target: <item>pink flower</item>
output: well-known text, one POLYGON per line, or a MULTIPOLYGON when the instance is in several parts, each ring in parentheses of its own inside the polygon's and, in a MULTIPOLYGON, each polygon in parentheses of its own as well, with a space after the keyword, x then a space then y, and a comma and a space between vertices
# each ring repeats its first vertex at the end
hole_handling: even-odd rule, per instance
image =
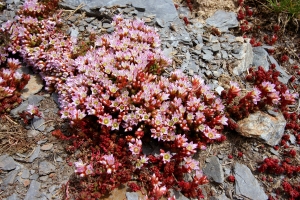
POLYGON ((99 120, 99 121, 101 124, 106 126, 109 127, 112 125, 112 116, 108 114, 104 116, 101 116, 99 120))
POLYGON ((165 153, 164 152, 160 153, 160 156, 162 156, 164 164, 165 163, 170 162, 170 161, 172 157, 171 153, 169 151, 165 153))
POLYGON ((135 139, 135 142, 134 143, 130 143, 129 141, 129 148, 133 155, 137 155, 140 154, 142 146, 142 141, 139 139, 135 139))
POLYGON ((261 85, 263 89, 263 90, 269 93, 274 92, 276 92, 275 88, 275 84, 273 84, 269 82, 264 81, 264 83, 263 81, 261 85))
POLYGON ((94 170, 92 165, 90 164, 86 166, 87 165, 83 163, 81 159, 79 159, 78 162, 74 162, 74 165, 76 169, 75 168, 75 173, 81 174, 79 175, 82 177, 86 176, 84 175, 89 175, 94 173, 94 170))
POLYGON ((274 91, 276 92, 272 92, 267 95, 270 99, 271 98, 272 103, 274 104, 278 104, 280 99, 279 92, 280 91, 274 91))
POLYGON ((153 193, 156 198, 160 198, 161 197, 165 194, 166 194, 167 190, 166 186, 162 186, 162 187, 155 186, 153 190, 153 193))
POLYGON ((37 107, 33 105, 28 105, 27 110, 31 115, 37 115, 39 112, 38 107, 37 107))
POLYGON ((240 92, 241 88, 240 90, 238 83, 230 81, 230 88, 228 93, 231 94, 235 95, 233 96, 238 96, 240 92))
POLYGON ((141 169, 141 168, 144 164, 148 163, 149 158, 148 158, 144 155, 139 157, 141 158, 139 159, 137 159, 136 168, 141 169))
POLYGON ((102 164, 105 165, 105 166, 107 170, 107 174, 111 174, 113 171, 114 173, 114 171, 116 167, 115 163, 115 159, 113 155, 111 153, 110 155, 106 155, 102 156, 102 159, 104 160, 98 161, 102 164))
POLYGON ((221 135, 217 133, 218 132, 214 129, 212 129, 208 126, 207 125, 204 131, 204 134, 207 138, 212 139, 217 139, 221 137, 221 135))
POLYGON ((261 100, 260 93, 261 95, 261 91, 256 87, 255 88, 254 86, 253 91, 250 92, 250 95, 252 99, 254 104, 258 104, 256 103, 261 100))
POLYGON ((190 157, 184 157, 184 161, 185 161, 184 167, 186 168, 189 173, 191 173, 192 170, 197 170, 201 169, 199 167, 199 161, 197 161, 193 159, 190 157))
POLYGON ((192 155, 190 154, 196 153, 196 149, 198 145, 193 143, 194 142, 189 142, 191 143, 184 143, 184 145, 183 145, 187 151, 187 155, 192 155))
POLYGON ((188 140, 185 135, 176 135, 175 139, 175 143, 178 149, 179 148, 180 148, 184 146, 188 140))

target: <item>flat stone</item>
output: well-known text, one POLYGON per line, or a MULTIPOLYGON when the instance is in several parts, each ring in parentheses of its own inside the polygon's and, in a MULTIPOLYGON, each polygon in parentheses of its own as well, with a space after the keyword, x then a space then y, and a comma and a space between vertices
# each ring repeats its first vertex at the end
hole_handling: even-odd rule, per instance
POLYGON ((215 12, 213 16, 212 16, 206 20, 207 25, 212 26, 217 28, 222 32, 228 32, 228 28, 233 28, 238 26, 238 22, 237 18, 236 13, 232 12, 226 12, 222 10, 219 10, 215 12))
POLYGON ((34 116, 33 121, 32 119, 32 124, 35 129, 40 131, 44 131, 46 127, 45 124, 45 119, 43 118, 39 118, 41 117, 34 116))
POLYGON ((40 105, 40 101, 44 100, 45 98, 43 96, 37 95, 30 95, 28 98, 28 104, 36 106, 39 106, 40 105))
POLYGON ((127 200, 139 200, 139 196, 138 193, 134 192, 126 192, 126 194, 127 200))
POLYGON ((30 95, 38 93, 43 87, 43 81, 39 74, 32 74, 34 75, 30 75, 30 79, 27 84, 21 92, 21 98, 23 99, 27 99, 30 95))
POLYGON ((29 106, 28 101, 25 101, 23 102, 17 107, 13 109, 12 109, 10 113, 15 117, 17 117, 20 115, 18 114, 24 111, 27 110, 28 104, 29 106))
POLYGON ((30 173, 28 169, 23 169, 22 173, 21 178, 26 179, 28 179, 30 175, 30 173))
POLYGON ((37 130, 28 130, 27 133, 27 137, 31 138, 34 137, 35 137, 39 134, 41 133, 37 130))
POLYGON ((10 184, 13 184, 17 175, 19 172, 19 170, 12 170, 14 171, 10 171, 6 176, 3 181, 3 186, 6 186, 10 184))
POLYGON ((16 163, 12 157, 6 154, 1 156, 0 157, 0 169, 2 170, 9 171, 15 169, 17 165, 16 164, 16 163))
POLYGON ((46 175, 50 174, 50 173, 55 171, 56 167, 54 165, 47 161, 43 161, 39 163, 39 175, 46 175))
POLYGON ((211 47, 212 51, 216 52, 221 50, 221 48, 220 43, 214 43, 211 47))
MULTIPOLYGON (((139 10, 138 17, 146 17, 143 12, 147 11, 149 13, 156 16, 156 18, 160 18, 165 22, 166 26, 164 27, 164 31, 170 32, 169 27, 170 23, 174 23, 179 27, 184 27, 183 20, 179 19, 177 11, 172 0, 153 0, 149 1, 141 0, 100 0, 102 1, 96 0, 64 0, 58 3, 63 7, 74 9, 76 9, 82 2, 85 6, 80 9, 83 10, 89 15, 96 16, 101 14, 99 8, 107 7, 111 7, 119 5, 131 4, 138 12, 139 10)), ((175 38, 183 41, 190 42, 191 40, 189 35, 186 30, 181 28, 178 32, 174 33, 175 38)))
POLYGON ((7 198, 7 200, 20 200, 20 198, 16 195, 18 194, 14 193, 12 195, 7 198))
POLYGON ((31 180, 37 180, 39 177, 39 175, 35 173, 36 174, 32 174, 29 178, 31 180))
POLYGON ((48 180, 49 176, 47 175, 43 176, 40 176, 39 179, 40 181, 45 182, 48 180))
POLYGON ((217 92, 220 96, 221 94, 224 89, 222 86, 217 86, 215 89, 216 93, 217 92))
POLYGON ((275 66, 275 69, 280 72, 280 76, 278 78, 279 81, 285 84, 287 84, 289 80, 291 77, 291 75, 288 75, 284 70, 278 63, 274 58, 275 57, 271 56, 268 54, 267 56, 271 64, 275 64, 276 68, 275 66))
POLYGON ((79 29, 76 27, 71 27, 69 28, 70 36, 76 38, 77 38, 79 34, 79 29))
POLYGON ((224 181, 224 173, 222 167, 222 166, 219 161, 219 159, 215 156, 213 156, 209 158, 209 161, 203 169, 203 173, 209 178, 213 180, 214 182, 219 183, 223 183, 224 181))
POLYGON ((253 47, 253 65, 257 67, 260 66, 262 66, 266 71, 269 70, 269 63, 267 59, 268 53, 264 48, 260 47, 253 47))
POLYGON ((281 139, 285 129, 286 121, 284 117, 281 113, 277 112, 273 112, 277 115, 276 116, 265 113, 265 112, 258 111, 255 113, 251 114, 246 118, 237 122, 238 127, 237 127, 236 131, 240 133, 242 135, 246 137, 250 137, 257 138, 262 140, 266 143, 272 146, 277 145, 281 139))
POLYGON ((40 145, 37 145, 37 146, 32 154, 28 160, 28 162, 32 162, 39 156, 40 150, 40 145))
POLYGON ((39 194, 39 190, 41 186, 41 183, 35 180, 32 180, 30 184, 29 188, 25 197, 24 200, 29 200, 36 199, 36 198, 39 194))
POLYGON ((53 145, 52 143, 50 143, 43 145, 41 148, 41 150, 47 151, 52 149, 53 145))
POLYGON ((162 28, 165 27, 165 23, 162 19, 158 18, 156 18, 156 24, 162 28))
POLYGON ((113 27, 112 26, 112 24, 110 23, 104 22, 103 24, 102 22, 102 27, 106 29, 113 27))
POLYGON ((170 196, 172 196, 170 197, 175 196, 176 200, 190 200, 188 198, 183 195, 180 191, 177 191, 173 189, 168 190, 170 191, 170 196))
POLYGON ((239 53, 239 60, 236 60, 234 69, 233 70, 233 74, 238 76, 244 72, 251 67, 254 59, 252 48, 251 44, 247 42, 247 43, 242 44, 241 49, 241 50, 239 53))
POLYGON ((263 189, 259 184, 257 180, 253 175, 248 167, 242 164, 236 163, 234 166, 235 186, 235 191, 237 195, 242 195, 250 199, 257 200, 267 200, 268 198, 263 189))

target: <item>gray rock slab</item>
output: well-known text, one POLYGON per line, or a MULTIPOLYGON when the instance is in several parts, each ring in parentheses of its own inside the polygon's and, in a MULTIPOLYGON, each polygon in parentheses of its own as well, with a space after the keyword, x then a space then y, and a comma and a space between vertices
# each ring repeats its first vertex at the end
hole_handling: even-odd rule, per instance
POLYGON ((39 106, 41 101, 44 100, 44 97, 39 95, 30 95, 28 98, 28 104, 36 106, 39 106))
POLYGON ((251 67, 254 60, 254 56, 251 44, 249 43, 244 43, 243 45, 242 43, 241 49, 238 55, 240 59, 235 61, 235 65, 236 65, 233 70, 233 74, 237 75, 237 76, 241 74, 251 67))
POLYGON ((35 129, 40 131, 44 131, 46 127, 45 124, 45 119, 43 118, 39 118, 41 117, 34 116, 33 121, 32 119, 32 124, 35 129))
POLYGON ((173 189, 168 190, 170 191, 170 196, 172 196, 170 197, 175 196, 176 200, 190 200, 188 198, 183 195, 180 191, 177 191, 173 189))
POLYGON ((28 160, 28 162, 32 162, 39 156, 40 150, 40 145, 37 145, 37 146, 34 150, 32 154, 28 160))
POLYGON ((260 66, 262 66, 265 70, 269 70, 269 63, 267 58, 268 54, 268 53, 264 48, 260 47, 253 47, 253 65, 257 67, 260 66))
POLYGON ((287 84, 289 79, 291 78, 291 75, 288 75, 284 70, 278 63, 274 58, 275 57, 271 56, 268 54, 267 56, 271 64, 275 64, 276 68, 275 69, 280 72, 280 77, 279 75, 278 80, 285 84, 287 84))
POLYGON ((250 199, 257 200, 267 200, 268 198, 263 189, 259 184, 257 180, 253 175, 248 167, 242 164, 236 163, 234 167, 235 185, 235 191, 237 195, 242 195, 250 199))
POLYGON ((232 12, 228 12, 221 10, 219 10, 215 12, 214 15, 207 19, 206 22, 207 25, 212 26, 217 28, 222 32, 228 32, 229 27, 230 28, 233 28, 238 26, 238 22, 237 18, 236 13, 232 12))
POLYGON ((23 169, 22 173, 21 178, 26 179, 28 179, 30 175, 30 173, 28 169, 23 169))
POLYGON ((219 161, 219 159, 215 156, 213 156, 209 158, 209 161, 203 169, 203 173, 211 179, 217 183, 223 183, 224 181, 224 173, 222 167, 222 166, 219 161))
POLYGON ((4 155, 0 156, 0 168, 1 170, 5 170, 7 171, 15 169, 17 164, 16 163, 12 157, 6 154, 7 155, 4 155))
POLYGON ((30 186, 24 199, 25 200, 27 200, 36 199, 36 198, 39 194, 39 190, 41 186, 41 183, 35 180, 32 180, 30 184, 30 186))
POLYGON ((43 161, 39 163, 39 175, 46 175, 50 174, 50 173, 55 171, 56 167, 54 165, 47 161, 43 161))
POLYGON ((30 79, 27 84, 21 92, 21 98, 25 100, 31 95, 34 94, 38 93, 43 87, 43 81, 40 75, 39 74, 35 74, 31 75, 30 73, 30 79))
POLYGON ((3 186, 6 186, 10 184, 13 184, 17 175, 19 171, 20 170, 12 170, 14 171, 10 171, 6 176, 3 181, 3 186))
POLYGON ((24 111, 27 110, 28 104, 29 106, 28 101, 25 101, 23 102, 17 107, 13 109, 12 109, 10 113, 15 117, 17 117, 20 115, 18 114, 24 111))
MULTIPOLYGON (((60 2, 61 6, 73 9, 75 9, 82 3, 85 5, 82 9, 88 13, 86 14, 95 15, 101 15, 99 8, 106 7, 110 7, 119 5, 130 4, 137 10, 143 13, 138 13, 139 18, 144 16, 144 11, 154 14, 158 18, 165 22, 165 26, 164 31, 170 32, 170 23, 174 23, 179 27, 184 27, 183 21, 179 19, 177 11, 172 0, 153 0, 149 1, 141 0, 101 0, 103 1, 95 0, 64 0, 60 2)), ((192 41, 189 36, 189 35, 184 28, 179 28, 177 33, 173 33, 176 40, 180 40, 188 42, 192 41)), ((171 38, 169 35, 165 38, 171 38)))
POLYGON ((20 200, 20 198, 16 195, 18 194, 14 193, 12 195, 7 198, 7 200, 20 200))
POLYGON ((138 193, 134 192, 126 192, 126 194, 127 200, 138 200, 139 198, 138 193))
POLYGON ((257 138, 262 140, 266 143, 272 146, 277 145, 281 139, 285 129, 286 121, 284 117, 281 113, 277 112, 272 112, 275 113, 271 115, 269 114, 264 112, 258 111, 258 112, 251 114, 246 118, 237 122, 238 127, 237 127, 236 131, 240 133, 242 135, 246 137, 250 137, 257 138))

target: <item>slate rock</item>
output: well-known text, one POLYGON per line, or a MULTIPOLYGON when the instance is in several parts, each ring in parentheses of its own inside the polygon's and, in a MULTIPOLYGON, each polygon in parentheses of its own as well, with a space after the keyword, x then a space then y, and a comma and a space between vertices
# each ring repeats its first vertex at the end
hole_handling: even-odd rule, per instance
POLYGON ((217 28, 222 32, 228 32, 228 28, 233 28, 238 26, 238 22, 237 18, 236 13, 232 12, 228 12, 221 10, 219 10, 215 12, 214 15, 207 19, 206 22, 207 25, 212 26, 217 28))
POLYGON ((236 131, 240 133, 242 135, 246 137, 250 137, 257 138, 262 140, 266 143, 272 146, 277 145, 281 139, 285 129, 286 121, 284 117, 281 113, 277 112, 278 113, 274 112, 276 116, 268 114, 264 112, 258 111, 258 112, 251 114, 246 118, 237 122, 237 127, 236 131))
POLYGON ((18 114, 24 111, 27 110, 28 104, 29 106, 28 101, 25 101, 23 102, 17 107, 11 110, 10 114, 14 116, 12 117, 17 117, 20 115, 18 114))
POLYGON ((264 48, 260 47, 253 47, 253 65, 257 67, 260 66, 262 66, 266 71, 269 70, 269 63, 267 58, 268 54, 268 53, 264 48))
POLYGON ((39 175, 46 175, 50 174, 50 173, 55 171, 56 167, 54 165, 47 161, 43 161, 39 163, 39 175))
POLYGON ((30 173, 28 169, 23 169, 21 177, 23 179, 28 179, 30 175, 30 173))
POLYGON ((138 193, 134 192, 126 192, 126 194, 127 200, 138 200, 139 198, 138 193))
POLYGON ((247 42, 247 43, 242 44, 240 53, 238 54, 240 59, 235 61, 235 65, 236 65, 233 70, 233 74, 238 76, 244 72, 251 67, 254 59, 252 48, 251 44, 247 42))
POLYGON ((33 121, 32 119, 32 124, 35 129, 40 131, 44 131, 46 127, 45 123, 45 119, 40 117, 34 116, 33 121))
POLYGON ((203 173, 209 178, 213 180, 214 182, 219 183, 223 183, 224 181, 224 173, 222 167, 222 166, 219 161, 219 159, 215 156, 213 156, 209 158, 209 161, 203 169, 203 173))
POLYGON ((16 193, 13 193, 12 195, 7 198, 7 200, 20 200, 20 199, 16 193))
POLYGON ((6 176, 3 181, 3 185, 1 186, 5 186, 4 187, 14 183, 16 177, 19 172, 19 170, 13 170, 9 172, 6 176))
POLYGON ((40 105, 40 101, 44 100, 44 97, 39 95, 30 95, 28 98, 28 104, 36 106, 39 106, 40 105))
POLYGON ((212 51, 216 52, 221 50, 221 48, 220 43, 214 43, 211 47, 212 51))
POLYGON ((285 84, 287 84, 289 80, 291 77, 291 75, 288 75, 284 70, 277 62, 274 58, 275 57, 271 56, 268 54, 267 56, 271 64, 275 64, 276 68, 275 66, 275 69, 280 72, 280 76, 278 78, 279 81, 285 84))
POLYGON ((21 92, 21 98, 25 100, 26 99, 31 95, 34 94, 38 93, 43 87, 43 81, 40 75, 38 74, 32 74, 34 75, 30 75, 30 79, 27 84, 21 92))
POLYGON ((160 19, 161 18, 156 18, 156 24, 162 28, 165 27, 165 24, 164 20, 160 19))
MULTIPOLYGON (((142 13, 138 13, 138 17, 145 17, 143 12, 147 11, 148 12, 154 14, 158 18, 162 19, 165 22, 166 26, 164 29, 170 31, 169 26, 171 22, 175 24, 179 27, 184 27, 183 20, 179 19, 177 11, 172 0, 153 0, 149 1, 141 0, 100 0, 102 1, 96 0, 64 0, 59 3, 62 7, 76 9, 82 2, 85 6, 81 8, 89 15, 97 15, 95 16, 101 15, 102 12, 96 10, 103 7, 111 7, 119 5, 130 4, 137 10, 142 13)), ((185 29, 180 29, 176 34, 175 38, 186 42, 190 42, 191 40, 189 35, 185 29)))
POLYGON ((77 38, 79 34, 79 29, 76 27, 71 27, 69 28, 70 36, 76 38, 77 38))
POLYGON ((24 200, 27 200, 38 199, 36 198, 39 194, 39 190, 41 186, 41 183, 35 180, 32 180, 30 184, 29 188, 25 197, 24 200))
POLYGON ((1 156, 0 157, 0 169, 2 170, 9 171, 15 169, 17 165, 16 164, 16 163, 12 157, 6 154, 1 156))
POLYGON ((248 167, 242 164, 236 163, 234 166, 235 186, 235 191, 237 195, 242 195, 250 199, 257 200, 267 200, 268 198, 263 189, 259 184, 257 180, 253 175, 248 167))
POLYGON ((173 189, 168 190, 170 191, 170 196, 172 196, 170 197, 175 196, 175 199, 178 200, 190 200, 188 198, 183 195, 180 191, 177 191, 173 189))
POLYGON ((40 145, 38 145, 34 150, 34 151, 28 160, 28 162, 32 162, 39 156, 40 150, 40 145))
POLYGON ((37 130, 28 130, 27 133, 27 137, 32 138, 32 137, 36 137, 40 132, 37 130))

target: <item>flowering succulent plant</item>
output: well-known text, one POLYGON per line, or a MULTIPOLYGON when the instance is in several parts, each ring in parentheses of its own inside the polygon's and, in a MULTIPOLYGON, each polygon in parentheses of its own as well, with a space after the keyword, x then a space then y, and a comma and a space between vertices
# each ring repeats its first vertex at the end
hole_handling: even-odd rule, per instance
MULTIPOLYGON (((222 93, 223 101, 212 92, 200 76, 187 77, 181 70, 174 70, 168 78, 160 75, 172 62, 161 53, 159 36, 153 27, 146 26, 142 20, 128 20, 116 15, 112 23, 116 30, 110 35, 94 36, 86 52, 82 51, 78 45, 77 38, 70 38, 59 29, 61 15, 52 13, 58 1, 47 1, 27 0, 14 21, 9 21, 3 25, 0 32, 9 36, 10 42, 0 49, 1 55, 0 64, 6 62, 10 69, 1 69, 0 86, 4 92, 0 94, 12 98, 15 85, 20 89, 26 82, 26 76, 22 76, 25 81, 19 85, 15 84, 21 75, 12 71, 16 61, 7 58, 7 52, 21 56, 25 63, 41 74, 46 83, 46 90, 58 92, 61 109, 61 117, 70 121, 73 129, 73 136, 67 137, 59 130, 54 130, 53 135, 74 142, 67 149, 70 153, 79 148, 84 148, 85 155, 78 155, 78 161, 74 163, 76 173, 81 177, 79 187, 71 183, 68 187, 77 199, 99 198, 121 184, 127 183, 133 191, 147 189, 147 199, 158 199, 163 196, 169 196, 168 190, 172 188, 181 191, 185 196, 193 198, 204 198, 199 185, 209 182, 200 169, 199 162, 193 158, 197 150, 205 150, 207 144, 227 138, 221 134, 225 126, 234 127, 233 119, 240 119, 257 110, 263 108, 267 105, 276 106, 286 112, 288 104, 294 104, 297 94, 289 92, 286 86, 280 83, 277 78, 279 74, 273 69, 266 71, 259 67, 257 71, 251 70, 247 78, 255 87, 244 96, 239 97, 242 92, 237 83, 231 82, 229 90, 222 93), (150 141, 156 140, 161 149, 159 154, 146 153, 143 145, 150 141), (193 179, 187 182, 183 176, 189 172, 193 179), (9 77, 13 78, 7 89, 9 77)), ((282 163, 287 174, 298 172, 298 168, 292 168, 282 163)), ((32 106, 28 109, 30 115, 36 115, 40 113, 32 106)), ((268 170, 275 163, 262 165, 261 171, 268 170)), ((289 122, 289 127, 298 131, 299 127, 289 122)), ((248 7, 245 14, 252 16, 252 10, 248 7)), ((290 151, 291 157, 296 156, 295 151, 290 151)), ((245 13, 243 9, 240 14, 241 19, 245 13)), ((290 114, 291 119, 296 117, 290 114)))
POLYGON ((6 62, 6 67, 1 67, 5 65, 5 61, 3 64, 0 63, 0 115, 4 114, 4 113, 8 112, 22 102, 22 99, 20 98, 21 94, 21 90, 25 87, 28 82, 30 78, 30 76, 25 74, 22 74, 16 70, 21 67, 19 60, 10 58, 8 58, 6 62))

